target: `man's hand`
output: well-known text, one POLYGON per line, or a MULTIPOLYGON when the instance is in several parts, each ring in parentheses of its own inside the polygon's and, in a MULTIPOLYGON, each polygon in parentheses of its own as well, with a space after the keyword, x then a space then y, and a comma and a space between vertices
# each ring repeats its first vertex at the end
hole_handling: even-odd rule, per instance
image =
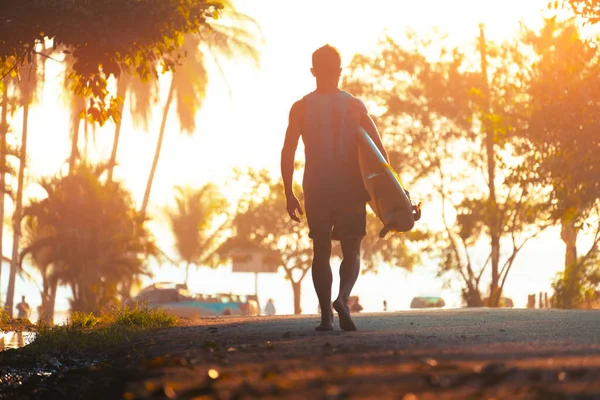
POLYGON ((299 215, 303 215, 303 213, 302 209, 298 200, 294 194, 291 194, 287 196, 287 210, 290 217, 293 221, 300 222, 300 220, 299 215))

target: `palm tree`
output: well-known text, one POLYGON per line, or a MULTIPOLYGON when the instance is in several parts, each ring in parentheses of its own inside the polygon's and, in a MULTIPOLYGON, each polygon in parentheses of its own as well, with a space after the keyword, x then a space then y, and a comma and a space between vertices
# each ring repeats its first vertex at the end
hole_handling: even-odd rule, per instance
MULTIPOLYGON (((39 311, 39 321, 49 325, 53 325, 56 296, 60 278, 61 264, 51 262, 54 256, 52 246, 45 246, 31 252, 31 262, 34 267, 42 278, 42 287, 39 288, 42 302, 39 311)), ((24 222, 23 243, 25 248, 31 248, 34 244, 52 236, 53 230, 52 226, 48 225, 40 225, 40 221, 32 217, 27 217, 24 222)), ((23 256, 18 260, 20 272, 26 272, 22 266, 23 256)))
POLYGON ((13 239, 10 272, 5 305, 12 313, 13 306, 16 275, 18 270, 18 255, 21 230, 22 199, 26 164, 29 108, 32 103, 37 100, 37 95, 44 78, 41 74, 44 70, 40 68, 40 60, 43 67, 43 61, 39 55, 33 56, 30 63, 26 63, 21 69, 18 87, 19 91, 19 101, 23 111, 21 144, 18 158, 19 162, 17 189, 13 219, 13 239))
POLYGON ((228 221, 215 228, 213 226, 216 217, 223 215, 227 206, 227 202, 214 184, 208 184, 199 189, 188 187, 176 187, 176 207, 166 211, 172 233, 175 239, 175 246, 181 261, 186 265, 185 282, 187 286, 191 265, 201 266, 211 257, 218 246, 218 240, 228 221))
POLYGON ((133 120, 135 126, 142 126, 146 131, 148 128, 148 123, 151 113, 151 105, 156 102, 157 86, 157 81, 142 82, 140 79, 122 71, 120 75, 117 79, 117 96, 120 101, 118 110, 120 117, 116 123, 113 144, 108 169, 108 180, 112 182, 113 178, 114 169, 117 164, 117 153, 121 130, 125 100, 129 93, 129 107, 133 120))
MULTIPOLYGON (((5 78, 4 82, 0 82, 2 93, 1 113, 0 120, 0 167, 5 164, 6 156, 6 136, 8 132, 8 106, 9 102, 8 91, 8 79, 5 78)), ((0 193, 0 258, 3 254, 2 251, 4 219, 4 197, 3 193, 0 193)), ((0 170, 0 188, 5 187, 5 176, 2 170, 0 170)), ((3 260, 0 259, 0 278, 1 276, 2 266, 3 260)), ((12 316, 12 309, 6 311, 12 316)))
MULTIPOLYGON (((70 90, 71 81, 70 80, 70 76, 73 71, 73 65, 76 60, 70 53, 67 53, 64 60, 65 67, 63 85, 64 89, 63 94, 63 99, 69 111, 71 149, 68 162, 69 170, 74 170, 77 161, 80 157, 79 144, 81 124, 83 115, 86 109, 86 98, 80 93, 76 93, 70 90)), ((84 124, 89 123, 84 118, 84 124)))
POLYGON ((173 100, 176 99, 177 114, 182 132, 193 134, 196 128, 195 117, 205 98, 208 79, 208 75, 205 62, 207 56, 213 56, 217 61, 217 55, 233 58, 239 55, 252 58, 258 64, 258 52, 255 46, 257 38, 252 30, 247 29, 248 23, 256 26, 256 22, 246 15, 236 11, 228 1, 224 5, 230 23, 211 24, 211 29, 197 34, 185 36, 182 48, 185 56, 181 64, 173 71, 167 98, 164 106, 157 144, 141 208, 142 215, 146 213, 154 177, 159 159, 166 126, 166 122, 173 100))
POLYGON ((158 252, 152 236, 145 225, 145 220, 134 207, 130 193, 117 183, 100 181, 100 176, 106 172, 106 166, 94 166, 78 163, 67 175, 41 180, 40 185, 48 194, 44 200, 32 202, 26 209, 25 216, 32 218, 37 226, 47 228, 48 234, 39 234, 32 243, 21 251, 20 262, 30 253, 34 257, 42 251, 46 251, 48 256, 41 265, 52 266, 49 276, 52 284, 67 284, 72 292, 71 307, 73 311, 98 312, 117 304, 119 284, 136 276, 148 273, 147 262, 149 256, 157 256, 158 252))

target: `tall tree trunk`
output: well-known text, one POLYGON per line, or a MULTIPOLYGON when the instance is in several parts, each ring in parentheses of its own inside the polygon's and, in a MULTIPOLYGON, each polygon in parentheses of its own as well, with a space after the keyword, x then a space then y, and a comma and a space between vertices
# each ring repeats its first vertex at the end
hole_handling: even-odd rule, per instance
POLYGON ((162 119, 158 138, 155 153, 144 196, 141 208, 140 210, 141 214, 145 215, 147 208, 155 173, 160 155, 163 140, 166 126, 166 123, 169 111, 173 98, 175 86, 172 79, 167 99, 164 107, 162 119))
POLYGON ((127 304, 127 302, 131 297, 132 282, 133 278, 129 279, 129 278, 122 280, 119 286, 119 290, 118 290, 121 297, 121 304, 123 305, 127 304))
POLYGON ((468 307, 480 307, 484 306, 481 294, 478 288, 473 285, 468 285, 466 289, 463 289, 463 293, 464 299, 468 307))
POLYGON ((491 277, 489 302, 489 306, 494 307, 498 306, 500 296, 499 277, 500 241, 500 234, 497 202, 495 184, 495 151, 494 146, 495 136, 494 131, 490 123, 491 107, 489 84, 487 72, 487 57, 486 42, 484 30, 484 25, 480 23, 480 50, 484 97, 483 114, 483 125, 485 132, 485 144, 487 160, 487 173, 489 193, 488 204, 488 211, 490 214, 489 222, 491 251, 491 277))
POLYGON ((84 136, 84 144, 83 155, 83 159, 86 160, 89 158, 89 146, 88 148, 89 142, 89 124, 86 118, 83 120, 84 136))
POLYGON ((113 144, 111 154, 109 162, 108 173, 108 180, 109 182, 113 180, 113 175, 117 162, 117 152, 119 143, 124 106, 125 98, 127 91, 123 79, 118 79, 117 84, 117 97, 123 100, 119 105, 118 111, 120 116, 116 124, 115 129, 113 144))
POLYGON ((23 105, 22 137, 21 140, 21 146, 19 158, 19 166, 17 190, 15 205, 15 209, 13 217, 13 239, 10 272, 7 291, 6 306, 11 309, 13 308, 14 300, 15 283, 18 265, 19 251, 19 244, 21 233, 22 200, 27 150, 28 123, 29 109, 29 102, 27 99, 23 105))
MULTIPOLYGON (((2 247, 3 239, 4 217, 5 176, 6 158, 6 137, 8 130, 7 111, 8 113, 8 89, 5 81, 2 97, 2 113, 0 119, 0 276, 2 271, 3 257, 3 245, 2 247)), ((12 306, 10 309, 6 309, 7 312, 12 318, 13 314, 12 306)), ((1 285, 0 290, 1 292, 1 285)))
POLYGON ((54 279, 51 282, 51 288, 50 299, 48 305, 48 312, 47 319, 48 317, 48 322, 52 327, 54 324, 54 319, 55 307, 58 285, 58 280, 54 279))
POLYGON ((564 216, 561 222, 561 238, 565 244, 566 248, 565 259, 565 266, 563 278, 564 280, 564 290, 562 302, 565 308, 573 308, 576 304, 579 288, 579 268, 577 250, 576 246, 577 242, 578 230, 575 226, 573 217, 564 216))
POLYGON ((294 314, 298 315, 302 313, 301 306, 301 281, 299 282, 295 282, 291 279, 292 289, 293 287, 294 305, 294 314))
POLYGON ((186 266, 185 275, 185 280, 184 282, 187 288, 189 276, 189 272, 191 264, 191 263, 188 262, 186 266))
POLYGON ((38 317, 41 322, 50 326, 54 326, 54 311, 58 284, 57 280, 46 276, 45 275, 43 284, 42 303, 40 308, 41 310, 39 317, 38 317))
MULTIPOLYGON (((71 151, 69 161, 69 174, 71 174, 79 157, 79 147, 78 147, 81 122, 79 115, 80 110, 76 110, 73 114, 71 118, 71 151)), ((79 103, 83 102, 83 106, 85 109, 85 103, 82 98, 81 100, 75 100, 76 105, 73 107, 77 107, 77 105, 82 105, 79 103)))

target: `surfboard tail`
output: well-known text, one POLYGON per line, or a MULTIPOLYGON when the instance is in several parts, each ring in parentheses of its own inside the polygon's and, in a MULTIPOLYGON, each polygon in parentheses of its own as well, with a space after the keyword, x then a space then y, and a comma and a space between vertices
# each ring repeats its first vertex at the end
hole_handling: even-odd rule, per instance
POLYGON ((358 152, 359 164, 363 181, 370 197, 369 205, 384 225, 380 232, 379 236, 383 238, 389 231, 400 232, 407 232, 413 229, 415 222, 421 218, 420 203, 415 205, 410 198, 410 194, 405 188, 398 175, 385 159, 364 129, 359 128, 358 132, 359 142, 358 152))

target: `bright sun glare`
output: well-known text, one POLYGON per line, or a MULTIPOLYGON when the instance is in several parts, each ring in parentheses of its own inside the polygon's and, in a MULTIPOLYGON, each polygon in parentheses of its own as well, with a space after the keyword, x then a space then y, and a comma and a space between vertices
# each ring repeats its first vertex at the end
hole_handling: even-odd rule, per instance
MULTIPOLYGON (((499 41, 515 33, 521 19, 530 24, 539 24, 547 0, 516 1, 466 0, 451 1, 439 0, 404 1, 392 0, 288 0, 279 1, 245 0, 236 2, 240 10, 255 18, 261 27, 264 38, 259 69, 245 61, 223 61, 225 81, 213 64, 210 70, 208 97, 197 117, 197 132, 191 137, 181 136, 174 111, 170 115, 151 200, 151 210, 156 211, 164 204, 172 201, 174 185, 185 184, 199 186, 208 181, 223 183, 235 165, 269 169, 278 175, 279 157, 290 106, 296 99, 313 90, 314 82, 309 72, 311 52, 327 42, 339 48, 346 64, 356 52, 372 52, 384 32, 400 39, 408 26, 419 32, 428 32, 435 27, 447 33, 451 44, 471 44, 477 39, 479 22, 485 22, 487 38, 499 41)), ((68 121, 60 96, 62 81, 60 65, 50 62, 47 71, 48 79, 42 102, 32 110, 30 149, 32 175, 49 175, 57 172, 69 154, 68 121)), ((379 274, 360 277, 355 291, 367 311, 380 311, 382 300, 387 299, 390 310, 407 308, 411 297, 423 293, 444 293, 450 306, 459 306, 459 293, 456 286, 449 290, 443 289, 431 265, 408 274, 398 269, 382 268, 379 274)), ((527 294, 549 289, 549 281, 561 266, 562 251, 556 231, 544 235, 523 252, 508 283, 508 294, 514 298, 516 306, 525 306, 527 294)), ((134 128, 126 112, 124 119, 117 177, 123 179, 140 203, 142 197, 157 137, 162 107, 157 105, 147 132, 134 128)), ((206 292, 231 291, 250 294, 253 290, 253 277, 245 274, 232 274, 227 267, 214 271, 202 268, 191 274, 191 290, 206 292)), ((263 305, 269 297, 275 298, 279 313, 292 313, 292 288, 278 275, 265 275, 260 278, 260 300, 263 305)), ((109 123, 97 130, 89 151, 95 157, 108 159, 114 126, 109 123)), ((309 274, 303 285, 303 311, 315 314, 317 305, 309 274)), ((155 269, 157 281, 179 281, 184 271, 170 266, 155 269)), ((16 295, 27 294, 33 304, 39 303, 39 293, 30 282, 19 282, 16 295)), ((167 228, 154 224, 156 235, 163 243, 173 243, 167 228)), ((58 304, 59 309, 66 306, 66 290, 58 304)), ((161 98, 163 104, 167 85, 163 81, 161 98)), ((5 238, 5 247, 10 245, 9 238, 5 238)))

